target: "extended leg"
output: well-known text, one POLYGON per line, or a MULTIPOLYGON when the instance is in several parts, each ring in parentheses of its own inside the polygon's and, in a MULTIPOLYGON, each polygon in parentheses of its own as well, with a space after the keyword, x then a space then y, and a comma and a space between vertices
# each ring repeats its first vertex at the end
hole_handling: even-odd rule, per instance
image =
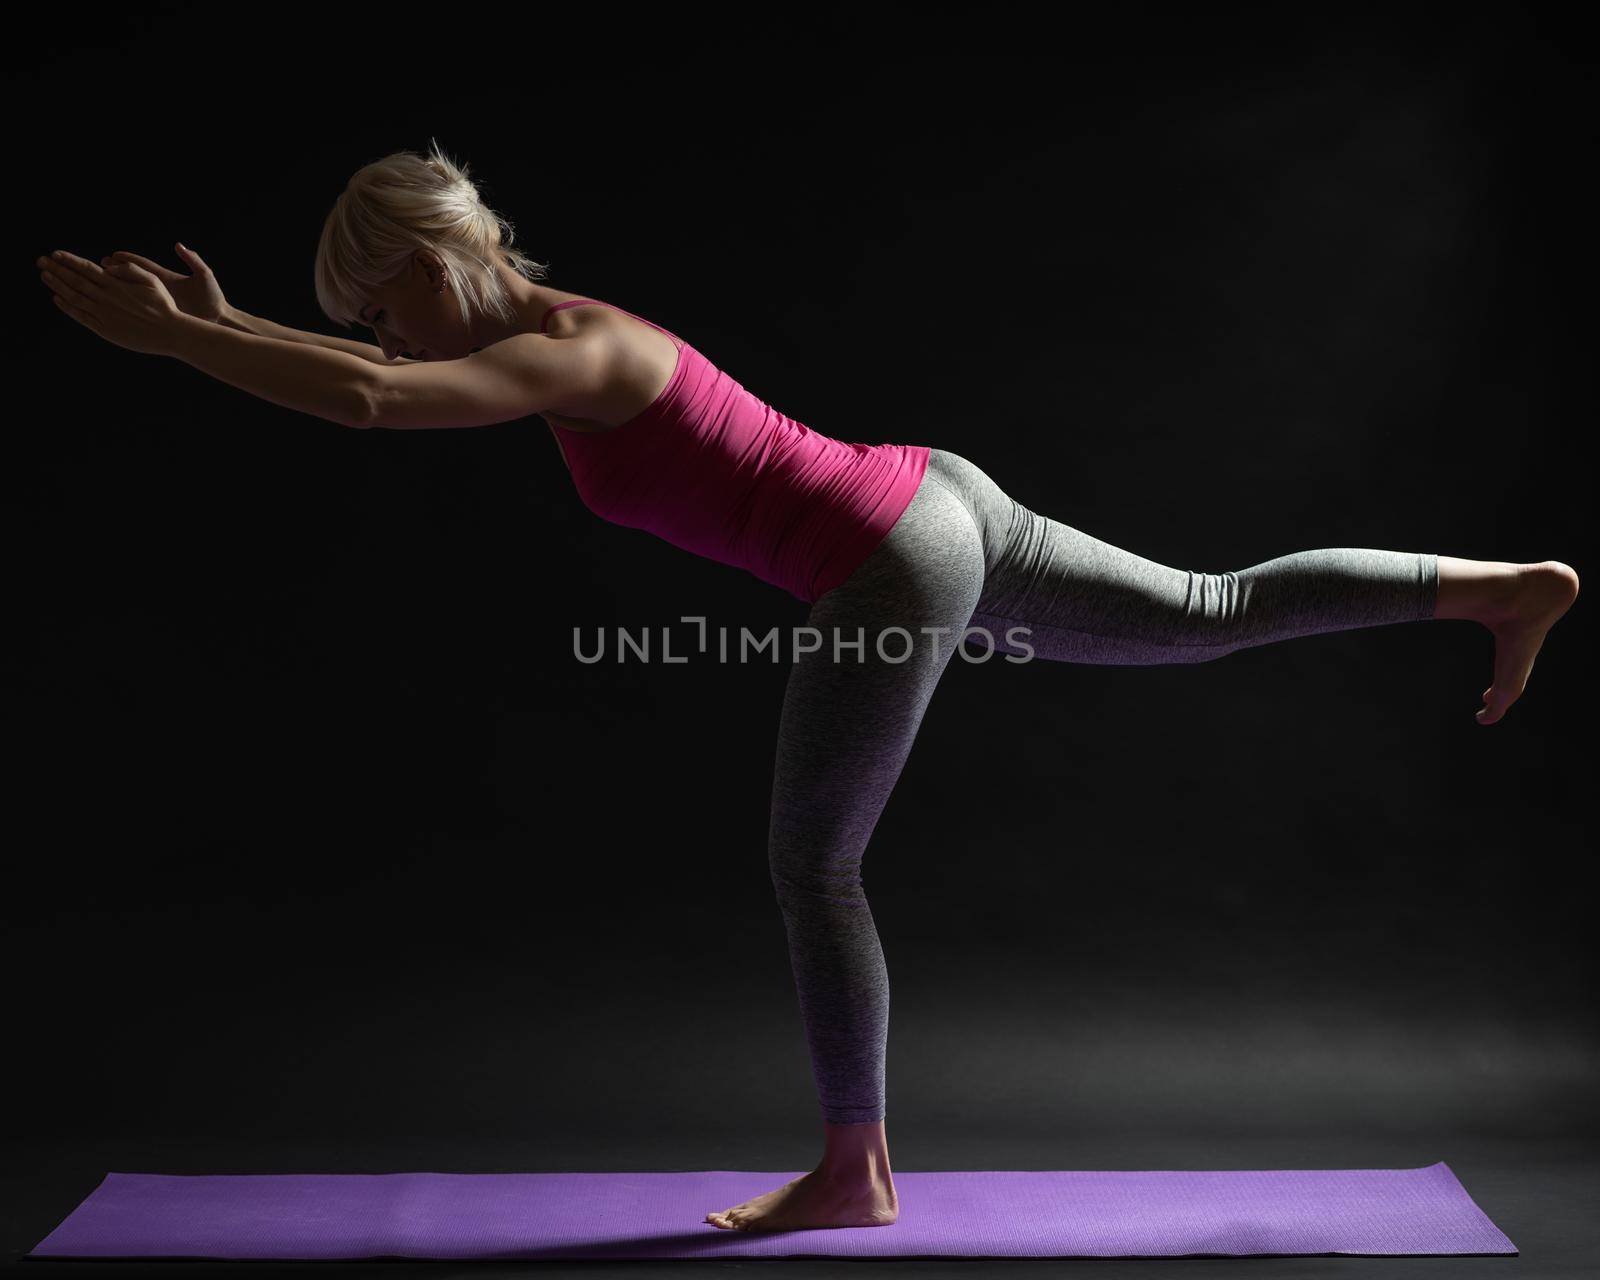
MULTIPOLYGON (((1240 649, 1311 634, 1432 618, 1438 591, 1437 557, 1430 553, 1360 548, 1333 548, 1295 552, 1238 571, 1209 573, 1171 568, 1116 547, 1059 522, 1027 512, 1014 558, 1003 561, 971 622, 1006 640, 1008 629, 1041 658, 1112 666, 1207 662, 1240 649)), ((1015 641, 998 647, 1026 653, 1015 641)))
POLYGON ((1358 548, 1337 548, 1294 552, 1236 572, 1206 573, 1168 567, 1025 508, 968 459, 941 449, 930 458, 930 470, 966 503, 983 535, 987 565, 985 586, 970 625, 989 634, 972 636, 973 644, 1060 661, 1109 665, 1144 665, 1206 662, 1243 648, 1315 633, 1431 618, 1439 595, 1438 557, 1430 553, 1358 548))
POLYGON ((1365 548, 1334 548, 1294 552, 1236 572, 1200 573, 1161 565, 1027 509, 1003 492, 987 474, 962 456, 938 450, 931 461, 942 481, 961 494, 983 532, 989 575, 971 626, 984 629, 969 642, 1011 653, 1079 663, 1133 665, 1205 662, 1235 651, 1298 636, 1417 620, 1455 618, 1475 620, 1494 633, 1495 674, 1477 723, 1494 724, 1521 694, 1544 636, 1578 596, 1578 575, 1562 561, 1514 563, 1365 548))

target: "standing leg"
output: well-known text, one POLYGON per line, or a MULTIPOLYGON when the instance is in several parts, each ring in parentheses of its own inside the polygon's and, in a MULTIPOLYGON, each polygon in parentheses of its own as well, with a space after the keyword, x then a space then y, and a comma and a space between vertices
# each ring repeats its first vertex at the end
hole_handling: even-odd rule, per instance
POLYGON ((769 869, 782 913, 824 1120, 831 1124, 874 1123, 884 1118, 888 983, 886 966, 860 876, 864 850, 907 758, 928 703, 982 590, 984 567, 970 515, 949 493, 926 481, 890 535, 848 581, 816 602, 807 623, 822 639, 822 648, 798 658, 787 685, 779 727, 769 833, 769 869), (922 628, 944 628, 930 637, 922 628))
POLYGON ((797 657, 786 688, 778 733, 769 834, 769 870, 787 935, 791 966, 827 1138, 824 1159, 812 1175, 707 1219, 717 1225, 759 1230, 889 1224, 898 1214, 885 1143, 887 1039, 890 995, 886 960, 860 875, 865 849, 915 740, 927 705, 982 591, 984 563, 979 535, 964 504, 941 485, 926 479, 896 525, 849 579, 814 603, 808 623, 821 647, 797 657))

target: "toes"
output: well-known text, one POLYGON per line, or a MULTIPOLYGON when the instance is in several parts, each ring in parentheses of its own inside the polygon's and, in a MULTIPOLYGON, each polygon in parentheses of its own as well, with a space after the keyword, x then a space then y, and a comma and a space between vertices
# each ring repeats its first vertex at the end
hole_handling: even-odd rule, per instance
POLYGON ((1494 686, 1483 693, 1484 706, 1475 712, 1475 717, 1480 724, 1493 724, 1503 717, 1513 703, 1517 700, 1517 696, 1494 697, 1494 686))
POLYGON ((1512 698, 1499 703, 1492 703, 1480 709, 1475 715, 1480 724, 1494 724, 1504 717, 1509 708, 1516 699, 1512 698))

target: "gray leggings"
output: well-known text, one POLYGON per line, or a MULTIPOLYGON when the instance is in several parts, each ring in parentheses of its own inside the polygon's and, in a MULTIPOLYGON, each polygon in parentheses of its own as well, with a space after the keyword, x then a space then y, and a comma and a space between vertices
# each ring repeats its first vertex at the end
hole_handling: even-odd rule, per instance
POLYGON ((822 634, 821 648, 797 656, 786 688, 777 744, 769 837, 770 873, 782 914, 823 1119, 830 1123, 872 1123, 885 1118, 889 987, 884 954, 859 873, 865 848, 911 748, 931 695, 964 632, 968 652, 1016 655, 1087 664, 1138 665, 1205 662, 1238 650, 1298 636, 1432 618, 1438 589, 1437 557, 1431 553, 1341 548, 1295 552, 1239 571, 1211 574, 1166 567, 1030 511, 1003 492, 983 470, 957 454, 935 448, 916 496, 884 539, 847 580, 814 602, 807 624, 822 634))

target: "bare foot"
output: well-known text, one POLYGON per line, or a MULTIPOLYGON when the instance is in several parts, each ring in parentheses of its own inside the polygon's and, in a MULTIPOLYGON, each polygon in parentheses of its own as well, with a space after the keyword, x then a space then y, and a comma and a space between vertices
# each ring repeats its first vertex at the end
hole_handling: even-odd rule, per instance
POLYGON ((704 1220, 721 1228, 752 1231, 780 1231, 820 1228, 890 1225, 898 1219, 898 1203, 891 1175, 877 1177, 829 1178, 819 1169, 779 1188, 724 1211, 709 1213, 704 1220))
POLYGON ((1522 694, 1547 631, 1565 614, 1578 595, 1579 577, 1571 567, 1557 560, 1518 565, 1516 583, 1503 609, 1481 620, 1493 633, 1495 650, 1492 684, 1483 694, 1485 706, 1476 713, 1478 723, 1485 725, 1496 723, 1522 694))

